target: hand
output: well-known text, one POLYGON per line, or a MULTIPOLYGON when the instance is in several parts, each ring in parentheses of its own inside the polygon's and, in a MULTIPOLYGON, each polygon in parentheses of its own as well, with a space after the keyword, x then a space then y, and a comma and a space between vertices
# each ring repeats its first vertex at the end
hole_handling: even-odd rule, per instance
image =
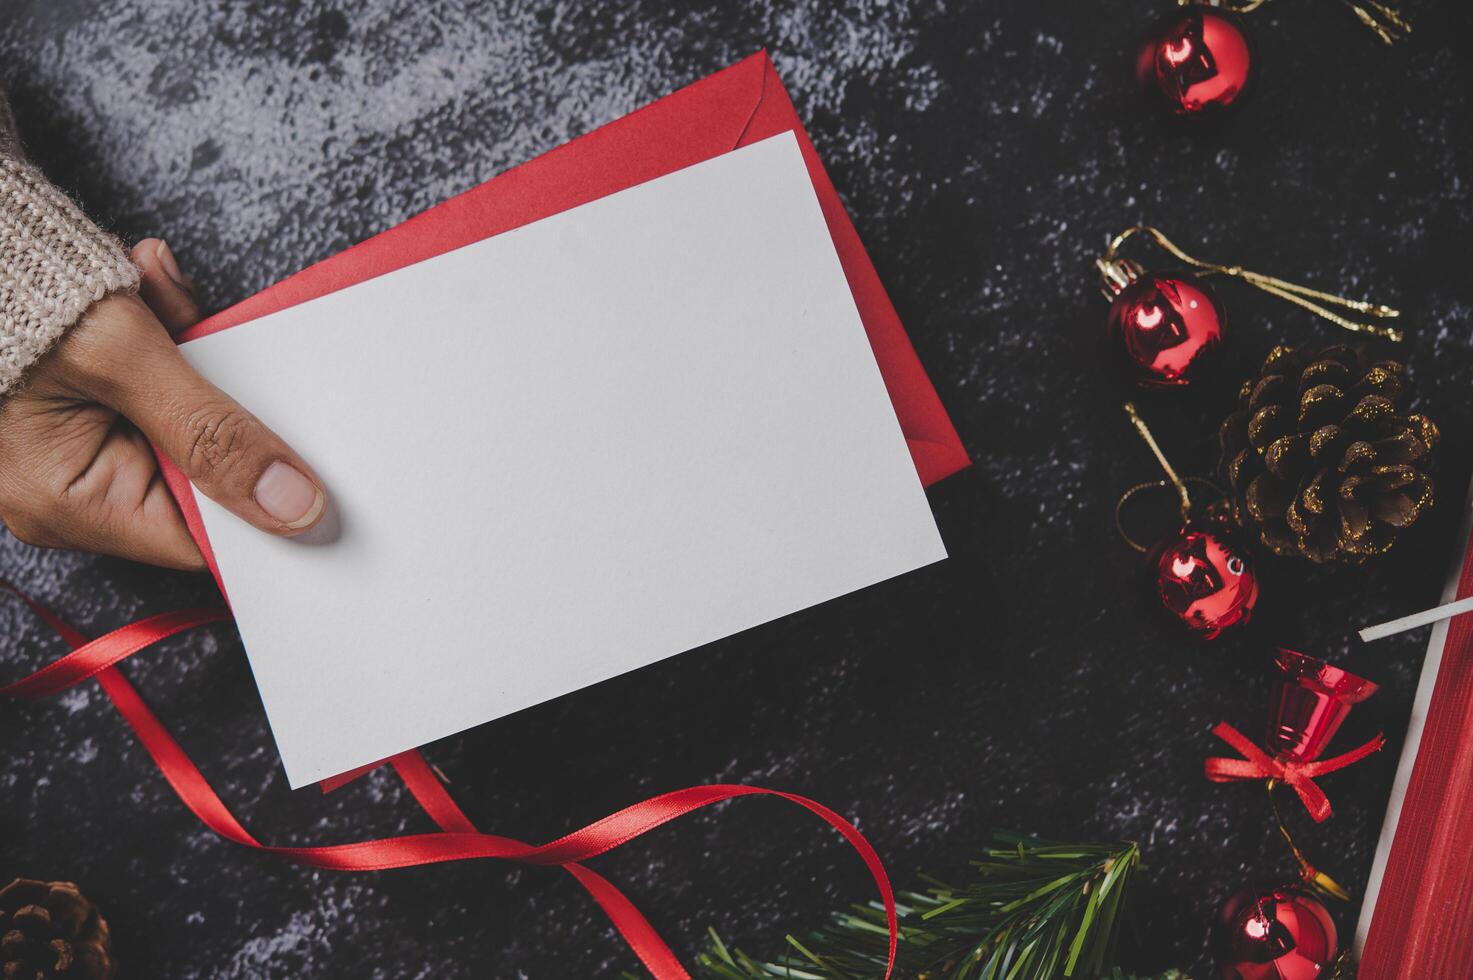
POLYGON ((143 275, 139 296, 111 296, 95 304, 50 353, 31 369, 22 387, 0 405, 0 518, 16 537, 34 545, 94 551, 173 568, 200 570, 206 566, 160 473, 149 442, 156 444, 205 494, 264 532, 286 536, 303 533, 320 519, 326 502, 319 480, 297 454, 239 404, 197 374, 182 357, 170 336, 200 319, 192 288, 163 241, 150 239, 135 246, 131 256, 143 275))

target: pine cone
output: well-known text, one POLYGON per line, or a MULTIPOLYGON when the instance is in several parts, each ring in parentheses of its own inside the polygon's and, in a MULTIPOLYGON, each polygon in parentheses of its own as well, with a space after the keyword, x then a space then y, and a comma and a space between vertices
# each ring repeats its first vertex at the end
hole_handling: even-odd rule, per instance
POLYGON ((1367 364, 1363 350, 1337 345, 1317 352, 1280 346, 1271 351, 1257 378, 1243 383, 1237 411, 1224 421, 1220 431, 1223 473, 1233 490, 1233 519, 1252 532, 1276 555, 1300 555, 1316 562, 1357 562, 1390 549, 1399 531, 1412 525, 1433 504, 1433 483, 1427 472, 1439 432, 1427 417, 1400 411, 1408 392, 1403 365, 1390 360, 1367 364))
POLYGON ((95 908, 72 883, 17 879, 0 891, 0 977, 4 980, 49 980, 56 977, 71 980, 111 980, 115 973, 108 927, 95 908))

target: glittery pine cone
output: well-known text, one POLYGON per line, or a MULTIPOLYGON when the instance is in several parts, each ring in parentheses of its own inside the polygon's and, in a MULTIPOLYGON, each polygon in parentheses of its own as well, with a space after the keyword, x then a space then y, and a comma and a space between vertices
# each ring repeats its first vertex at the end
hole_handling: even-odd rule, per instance
POLYGON ((95 908, 72 883, 17 879, 0 891, 0 980, 112 980, 116 973, 108 927, 95 908))
POLYGON ((1276 555, 1298 555, 1320 563, 1334 560, 1358 562, 1391 549, 1399 532, 1413 525, 1433 504, 1434 487, 1427 472, 1438 437, 1437 427, 1423 415, 1402 412, 1408 390, 1403 365, 1393 361, 1367 362, 1363 351, 1343 345, 1317 351, 1279 346, 1270 353, 1258 377, 1243 383, 1237 411, 1225 420, 1220 430, 1223 474, 1232 488, 1234 520, 1254 533, 1276 555))

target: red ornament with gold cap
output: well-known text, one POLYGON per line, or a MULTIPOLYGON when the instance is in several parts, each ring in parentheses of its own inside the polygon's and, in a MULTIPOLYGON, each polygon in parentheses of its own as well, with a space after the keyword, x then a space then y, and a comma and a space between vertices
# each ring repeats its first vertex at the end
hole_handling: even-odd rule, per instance
POLYGON ((1213 937, 1223 980, 1326 980, 1337 956, 1338 938, 1334 923, 1326 907, 1308 891, 1295 886, 1245 889, 1231 896, 1221 908, 1213 937))
POLYGON ((1250 547, 1246 539, 1224 520, 1208 518, 1186 524, 1154 549, 1148 560, 1155 595, 1164 610, 1191 631, 1205 639, 1213 639, 1229 628, 1248 622, 1259 595, 1259 584, 1250 547))
POLYGON ((1375 321, 1397 318, 1398 310, 1379 304, 1346 298, 1232 265, 1214 263, 1191 256, 1154 227, 1137 224, 1116 235, 1095 263, 1100 275, 1102 294, 1111 303, 1107 319, 1107 339, 1133 379, 1142 386, 1170 388, 1192 384, 1209 369, 1224 342, 1226 321, 1224 309, 1206 279, 1213 276, 1236 279, 1307 310, 1345 330, 1398 342, 1404 338, 1399 330, 1375 321), (1146 237, 1181 264, 1182 271, 1152 272, 1119 252, 1135 236, 1146 237), (1367 321, 1350 319, 1329 307, 1336 307, 1370 317, 1367 321))
POLYGON ((1213 291, 1200 279, 1185 273, 1148 273, 1134 260, 1111 256, 1098 260, 1104 295, 1111 303, 1106 325, 1110 344, 1122 355, 1127 371, 1139 384, 1156 387, 1183 386, 1197 379, 1210 364, 1223 340, 1223 311, 1213 291))
POLYGON ((1252 548, 1216 505, 1197 509, 1186 486, 1190 482, 1211 487, 1210 481, 1179 477, 1132 403, 1123 405, 1128 418, 1159 463, 1167 479, 1139 484, 1122 494, 1116 509, 1117 530, 1128 545, 1145 554, 1148 585, 1153 602, 1169 617, 1203 639, 1212 640, 1228 629, 1248 622, 1260 592, 1252 548), (1124 509, 1140 492, 1154 489, 1169 490, 1175 493, 1180 524, 1152 547, 1139 543, 1124 527, 1124 509))
MULTIPOLYGON (((1178 0, 1179 9, 1161 18, 1148 33, 1137 54, 1135 70, 1140 85, 1178 117, 1193 118, 1212 116, 1239 102, 1255 83, 1257 55, 1238 15, 1252 13, 1268 0, 1178 0)), ((1412 27, 1386 0, 1340 0, 1360 22, 1388 45, 1408 37, 1412 27)))
POLYGON ((1220 8, 1205 4, 1194 4, 1161 18, 1150 32, 1138 55, 1137 77, 1147 90, 1159 95, 1173 113, 1183 116, 1194 116, 1223 109, 1235 103, 1249 87, 1255 73, 1255 58, 1252 45, 1235 16, 1220 8))

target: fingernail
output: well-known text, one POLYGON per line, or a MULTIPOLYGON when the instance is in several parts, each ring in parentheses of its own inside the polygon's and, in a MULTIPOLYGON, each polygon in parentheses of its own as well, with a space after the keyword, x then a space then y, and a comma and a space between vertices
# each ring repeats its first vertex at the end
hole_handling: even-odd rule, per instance
POLYGON ((254 492, 255 500, 269 515, 289 528, 301 528, 313 522, 320 514, 325 502, 323 493, 313 482, 291 465, 282 461, 276 461, 269 466, 258 480, 254 492))
POLYGON ((160 239, 156 249, 156 256, 167 275, 177 284, 184 286, 184 277, 181 269, 176 259, 166 241, 160 239))

